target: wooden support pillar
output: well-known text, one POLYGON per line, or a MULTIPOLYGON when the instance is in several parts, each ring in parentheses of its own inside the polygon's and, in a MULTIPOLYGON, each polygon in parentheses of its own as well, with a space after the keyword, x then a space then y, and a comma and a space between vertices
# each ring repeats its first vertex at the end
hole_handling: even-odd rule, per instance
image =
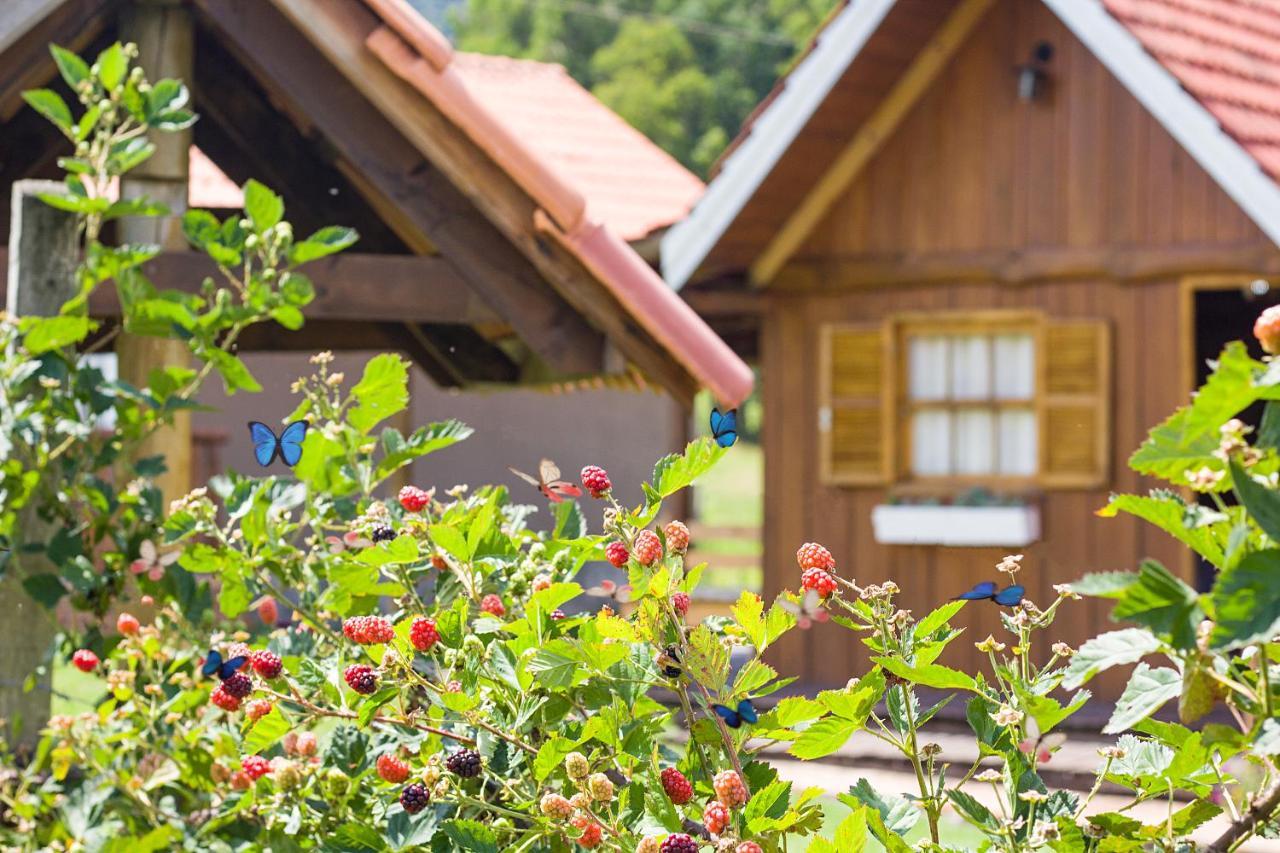
MULTIPOLYGON (((57 630, 53 614, 30 597, 21 583, 24 577, 58 570, 44 554, 22 553, 22 544, 47 542, 52 532, 51 525, 39 518, 33 507, 27 507, 18 520, 9 569, 0 579, 0 602, 4 603, 5 617, 0 623, 0 718, 6 721, 10 742, 25 747, 33 746, 50 715, 50 669, 47 658, 57 630), (34 690, 24 690, 26 681, 36 675, 34 690)), ((25 180, 13 184, 8 279, 6 311, 15 316, 53 316, 77 291, 75 272, 79 258, 77 223, 73 214, 52 208, 36 197, 39 192, 62 192, 60 182, 25 180)))
MULTIPOLYGON (((121 189, 122 198, 144 195, 169 207, 171 216, 163 218, 127 218, 120 223, 121 242, 158 244, 170 251, 186 248, 179 221, 187 206, 191 129, 179 132, 152 135, 157 152, 123 179, 121 189)), ((138 62, 152 81, 167 77, 178 78, 190 86, 194 76, 194 27, 190 11, 183 0, 134 0, 121 11, 120 40, 135 43, 139 50, 138 62)), ((191 489, 192 461, 191 416, 186 412, 177 413, 172 426, 155 433, 138 452, 139 457, 164 455, 168 469, 156 482, 168 501, 191 489)), ((177 340, 121 334, 116 345, 121 378, 142 388, 151 370, 166 366, 185 366, 190 362, 186 345, 177 340)))

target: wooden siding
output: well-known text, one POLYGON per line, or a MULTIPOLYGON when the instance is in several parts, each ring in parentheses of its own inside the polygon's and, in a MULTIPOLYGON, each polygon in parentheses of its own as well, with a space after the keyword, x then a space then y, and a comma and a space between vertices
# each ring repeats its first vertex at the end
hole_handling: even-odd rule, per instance
MULTIPOLYGON (((1044 492, 1040 497, 1043 540, 1025 548, 1028 596, 1042 606, 1053 600, 1052 586, 1091 571, 1132 568, 1149 556, 1186 575, 1192 564, 1171 537, 1129 518, 1096 519, 1110 491, 1144 491, 1155 484, 1130 473, 1125 462, 1150 427, 1186 400, 1180 336, 1181 284, 1175 275, 1154 276, 1140 282, 1064 276, 1007 283, 974 281, 870 282, 859 278, 859 257, 930 256, 934 253, 1120 250, 1258 245, 1265 239, 1200 168, 1038 1, 1000 0, 892 139, 845 192, 763 297, 761 353, 766 468, 765 593, 799 586, 793 555, 800 542, 819 541, 831 548, 844 572, 863 584, 893 579, 902 589, 901 605, 920 615, 980 579, 997 579, 993 568, 1005 549, 880 546, 873 539, 870 510, 886 498, 886 489, 832 486, 819 483, 819 328, 828 323, 874 324, 896 313, 1033 308, 1054 318, 1105 319, 1112 333, 1111 482, 1094 489, 1044 492), (1041 39, 1054 45, 1049 95, 1029 105, 1017 100, 1014 70, 1041 39)), ((810 683, 837 684, 867 671, 866 648, 848 631, 829 624, 787 637, 774 654, 781 669, 810 683)), ((967 629, 942 662, 985 669, 972 643, 1001 631, 996 607, 982 603, 967 607, 957 621, 967 629)), ((1049 636, 1073 644, 1111 627, 1108 602, 1068 602, 1049 636)), ((1104 698, 1117 698, 1125 673, 1114 673, 1094 685, 1104 698)), ((1250 318, 1241 318, 1241 335, 1248 334, 1250 318)))

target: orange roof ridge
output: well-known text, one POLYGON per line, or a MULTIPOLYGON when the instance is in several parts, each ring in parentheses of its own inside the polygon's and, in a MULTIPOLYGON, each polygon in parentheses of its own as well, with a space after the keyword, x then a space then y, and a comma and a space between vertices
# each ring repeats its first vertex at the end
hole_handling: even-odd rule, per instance
POLYGON ((534 226, 566 247, 614 296, 638 324, 725 405, 737 405, 749 395, 754 381, 751 370, 705 323, 626 243, 588 215, 586 199, 491 113, 468 90, 451 48, 447 54, 439 48, 443 36, 403 0, 364 0, 386 25, 369 34, 365 46, 393 72, 425 96, 514 179, 540 207, 534 226))

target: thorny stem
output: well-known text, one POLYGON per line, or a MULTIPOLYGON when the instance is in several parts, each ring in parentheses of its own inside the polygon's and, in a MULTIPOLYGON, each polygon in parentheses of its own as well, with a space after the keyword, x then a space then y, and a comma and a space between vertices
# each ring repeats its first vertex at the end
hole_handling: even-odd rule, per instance
MULTIPOLYGON (((290 696, 264 687, 264 691, 282 701, 299 706, 313 715, 345 719, 358 719, 358 714, 348 711, 321 707, 303 698, 295 692, 290 696)), ((416 729, 471 746, 475 746, 475 739, 425 724, 378 715, 373 717, 371 721, 402 727, 416 729)))
POLYGON ((1209 853, 1225 853, 1256 832, 1259 827, 1270 819, 1280 805, 1280 781, 1276 781, 1267 789, 1256 796, 1246 813, 1236 820, 1213 842, 1204 849, 1209 853))

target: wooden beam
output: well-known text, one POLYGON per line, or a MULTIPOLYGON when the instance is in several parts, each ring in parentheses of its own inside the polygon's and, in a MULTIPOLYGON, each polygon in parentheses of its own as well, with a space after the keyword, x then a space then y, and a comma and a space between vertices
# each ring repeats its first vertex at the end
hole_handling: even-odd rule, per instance
POLYGON ((3 0, 4 11, 0 13, 0 121, 6 121, 25 105, 20 96, 23 90, 48 85, 56 76, 56 69, 47 47, 53 42, 78 52, 94 42, 104 29, 112 24, 119 0, 36 0, 17 0, 29 7, 27 16, 13 15, 9 5, 15 0, 3 0))
POLYGON ((376 209, 395 219, 389 223, 411 247, 418 248, 424 240, 438 248, 473 289, 553 368, 568 375, 599 370, 603 355, 603 337, 590 327, 573 306, 556 294, 525 256, 476 208, 476 201, 463 194, 360 92, 271 3, 254 0, 194 0, 210 25, 299 127, 313 126, 333 149, 349 178, 361 180, 360 186, 376 209))
POLYGON ((844 191, 890 137, 944 68, 978 22, 993 4, 994 0, 963 0, 931 40, 867 121, 859 128, 850 142, 753 264, 750 271, 752 281, 760 285, 771 281, 844 191))
POLYGON ((1045 281, 1104 279, 1138 282, 1195 274, 1225 274, 1280 275, 1280 248, 1266 241, 1235 245, 1190 245, 1134 248, 1074 247, 874 254, 793 258, 775 281, 774 289, 790 292, 818 292, 854 288, 925 284, 946 285, 967 282, 997 283, 1016 286, 1045 281))
MULTIPOLYGON (((346 253, 312 262, 302 269, 315 285, 317 298, 303 310, 308 321, 393 322, 469 325, 499 322, 495 313, 463 285, 452 266, 437 258, 400 255, 376 255, 346 253)), ((144 266, 144 271, 157 287, 198 293, 205 277, 218 277, 217 267, 203 254, 195 252, 165 252, 144 266)), ((119 306, 114 287, 108 285, 97 288, 89 304, 94 317, 119 317, 119 306)), ((0 295, 4 295, 8 250, 0 246, 0 295)))

